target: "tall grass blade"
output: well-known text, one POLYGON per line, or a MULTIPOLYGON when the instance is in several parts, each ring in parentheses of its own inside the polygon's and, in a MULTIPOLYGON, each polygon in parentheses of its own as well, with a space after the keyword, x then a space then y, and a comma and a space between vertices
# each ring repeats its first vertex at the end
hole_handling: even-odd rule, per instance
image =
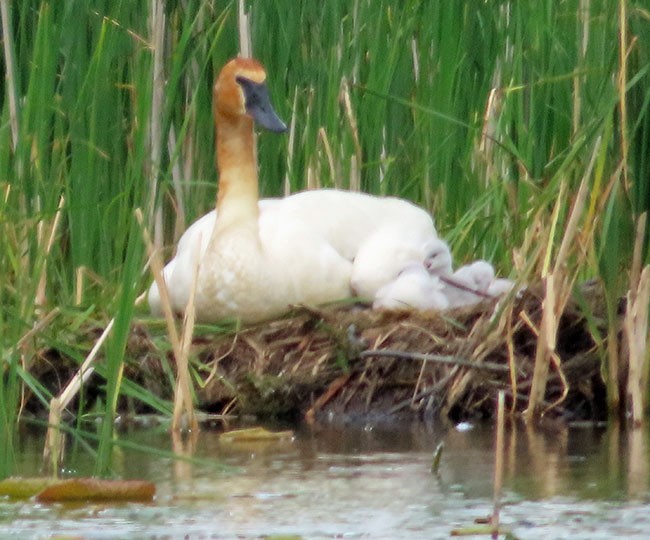
POLYGON ((125 360, 124 356, 127 342, 129 337, 140 278, 140 273, 144 250, 138 225, 136 221, 132 220, 131 231, 126 248, 125 261, 121 278, 121 290, 119 291, 113 330, 106 343, 105 375, 106 379, 106 402, 95 470, 98 475, 107 475, 110 471, 112 442, 114 434, 114 423, 118 399, 121 386, 125 360))

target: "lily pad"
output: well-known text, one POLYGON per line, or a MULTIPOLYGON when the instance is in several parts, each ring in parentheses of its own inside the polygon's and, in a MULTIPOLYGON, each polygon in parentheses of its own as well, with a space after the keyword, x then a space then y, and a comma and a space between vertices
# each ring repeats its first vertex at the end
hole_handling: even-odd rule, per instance
POLYGON ((11 498, 22 499, 31 497, 39 493, 50 485, 60 480, 49 477, 39 477, 29 478, 11 477, 0 481, 0 496, 7 496, 11 498))
POLYGON ((151 501, 155 495, 155 484, 146 481, 134 480, 107 480, 92 478, 79 478, 60 481, 45 488, 36 496, 36 500, 40 502, 87 501, 151 501))
POLYGON ((294 436, 293 431, 288 431, 272 432, 260 427, 253 427, 244 429, 228 431, 220 435, 220 442, 231 443, 254 442, 271 441, 281 441, 292 440, 294 436))

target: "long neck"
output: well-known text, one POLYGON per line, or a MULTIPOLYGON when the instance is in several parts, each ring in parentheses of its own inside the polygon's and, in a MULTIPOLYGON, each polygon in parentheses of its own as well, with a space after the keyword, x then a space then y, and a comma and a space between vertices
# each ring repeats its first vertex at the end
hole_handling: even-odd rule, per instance
POLYGON ((258 185, 256 150, 252 119, 245 116, 234 118, 228 117, 217 113, 216 122, 218 127, 216 137, 217 166, 219 173, 219 182, 216 206, 218 218, 217 223, 218 228, 224 227, 234 222, 252 221, 256 223, 259 216, 258 203, 259 196, 258 185))

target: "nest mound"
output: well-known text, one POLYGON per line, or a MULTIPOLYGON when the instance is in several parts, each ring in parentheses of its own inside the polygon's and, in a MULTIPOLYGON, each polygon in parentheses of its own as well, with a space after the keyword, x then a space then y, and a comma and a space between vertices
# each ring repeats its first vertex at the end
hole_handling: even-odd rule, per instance
MULTIPOLYGON (((439 313, 376 311, 357 305, 313 309, 299 308, 284 318, 229 333, 200 335, 193 340, 192 361, 201 380, 196 388, 199 407, 210 412, 249 414, 264 417, 301 417, 352 420, 449 417, 455 420, 493 415, 496 392, 504 389, 509 409, 521 412, 526 408, 533 370, 537 339, 536 329, 541 319, 541 291, 528 290, 510 302, 487 301, 471 308, 439 313)), ((545 398, 547 414, 569 419, 603 419, 606 414, 605 389, 600 372, 602 352, 596 346, 583 312, 570 302, 561 319, 556 348, 556 362, 551 366, 545 398)), ((141 359, 128 369, 129 375, 158 395, 171 395, 170 385, 164 383, 162 356, 172 354, 156 350, 143 323, 134 326, 129 355, 141 359)))

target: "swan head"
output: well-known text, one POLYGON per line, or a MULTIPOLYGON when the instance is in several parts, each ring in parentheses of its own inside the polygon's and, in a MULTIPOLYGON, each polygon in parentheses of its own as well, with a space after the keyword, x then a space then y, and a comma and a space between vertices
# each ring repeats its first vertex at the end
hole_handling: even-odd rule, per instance
POLYGON ((239 57, 229 61, 222 69, 217 79, 213 90, 214 110, 217 117, 235 120, 244 117, 249 117, 260 126, 273 132, 281 133, 287 130, 285 123, 279 118, 270 101, 268 89, 266 85, 266 73, 264 67, 256 59, 239 57))

